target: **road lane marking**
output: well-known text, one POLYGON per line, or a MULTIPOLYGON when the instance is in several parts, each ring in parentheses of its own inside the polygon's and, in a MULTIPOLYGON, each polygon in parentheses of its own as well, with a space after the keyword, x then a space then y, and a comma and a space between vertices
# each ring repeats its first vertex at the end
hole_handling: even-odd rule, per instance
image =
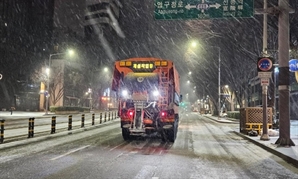
POLYGON ((58 159, 66 156, 73 153, 84 149, 90 146, 91 145, 88 145, 81 147, 70 151, 66 153, 51 159, 49 160, 53 160, 51 161, 56 160, 58 159))
POLYGON ((117 148, 127 142, 124 142, 110 149, 109 151, 111 151, 117 148))
MULTIPOLYGON (((148 165, 144 165, 139 171, 134 178, 135 179, 139 179, 150 178, 150 177, 150 176, 154 175, 155 171, 157 167, 155 166, 148 165)), ((155 178, 156 177, 152 177, 151 178, 155 178)))

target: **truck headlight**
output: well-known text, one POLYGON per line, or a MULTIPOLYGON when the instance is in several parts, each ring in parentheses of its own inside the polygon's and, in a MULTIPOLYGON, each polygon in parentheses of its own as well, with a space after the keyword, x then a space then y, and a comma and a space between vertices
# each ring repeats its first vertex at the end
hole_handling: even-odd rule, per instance
POLYGON ((122 96, 123 97, 128 97, 128 91, 126 90, 122 90, 122 94, 121 92, 122 96))
POLYGON ((158 90, 154 90, 153 92, 153 96, 156 97, 158 97, 160 95, 158 90))

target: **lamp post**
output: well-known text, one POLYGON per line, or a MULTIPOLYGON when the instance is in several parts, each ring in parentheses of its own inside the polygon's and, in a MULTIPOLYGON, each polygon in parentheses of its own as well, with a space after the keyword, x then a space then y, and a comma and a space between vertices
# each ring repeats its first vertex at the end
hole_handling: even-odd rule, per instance
MULTIPOLYGON (((220 119, 221 104, 220 101, 221 101, 220 98, 221 94, 220 96, 221 89, 220 91, 221 79, 221 74, 220 76, 221 72, 220 68, 221 66, 221 48, 217 46, 208 46, 210 47, 217 48, 218 50, 218 119, 220 119)), ((191 45, 192 47, 196 47, 197 43, 196 42, 192 42, 191 45)))
POLYGON ((92 89, 90 88, 88 88, 88 90, 87 94, 89 94, 89 98, 87 99, 89 99, 89 103, 90 111, 92 111, 92 89))
POLYGON ((220 47, 215 47, 218 48, 218 110, 219 114, 218 115, 218 120, 220 117, 220 107, 221 109, 220 104, 220 86, 221 82, 220 73, 221 73, 220 68, 221 61, 220 56, 221 52, 220 49, 221 51, 220 47))
POLYGON ((277 86, 277 76, 279 72, 278 65, 279 64, 274 64, 275 68, 274 69, 274 121, 276 124, 277 118, 277 111, 276 98, 277 94, 276 92, 277 88, 276 84, 277 86))
POLYGON ((48 105, 49 91, 49 85, 50 77, 49 79, 50 72, 50 68, 48 68, 50 67, 46 68, 47 79, 47 83, 46 96, 46 108, 45 106, 46 110, 46 113, 44 114, 48 114, 48 105))
MULTIPOLYGON (((49 102, 50 92, 49 92, 50 76, 50 72, 51 64, 52 56, 61 55, 67 54, 66 53, 65 51, 64 53, 60 53, 50 54, 49 57, 48 61, 47 76, 47 81, 46 96, 46 110, 45 114, 48 114, 49 102)), ((68 54, 71 55, 73 55, 74 51, 72 50, 68 50, 68 54)))

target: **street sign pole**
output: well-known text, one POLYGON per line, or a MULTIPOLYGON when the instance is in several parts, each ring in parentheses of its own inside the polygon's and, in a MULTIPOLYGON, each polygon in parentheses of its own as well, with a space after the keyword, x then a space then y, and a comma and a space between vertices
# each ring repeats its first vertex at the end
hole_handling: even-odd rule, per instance
POLYGON ((261 83, 262 87, 262 96, 263 112, 263 130, 262 134, 260 138, 260 140, 270 140, 268 133, 268 120, 267 103, 267 95, 269 83, 269 79, 267 78, 261 78, 261 81, 264 83, 261 83), (268 84, 267 82, 268 80, 268 84))
POLYGON ((273 66, 272 59, 269 57, 261 57, 259 58, 258 59, 257 65, 258 73, 258 77, 259 77, 261 81, 262 91, 262 96, 263 114, 263 131, 260 140, 270 140, 268 133, 268 121, 267 102, 267 95, 269 83, 269 79, 271 78, 273 66))

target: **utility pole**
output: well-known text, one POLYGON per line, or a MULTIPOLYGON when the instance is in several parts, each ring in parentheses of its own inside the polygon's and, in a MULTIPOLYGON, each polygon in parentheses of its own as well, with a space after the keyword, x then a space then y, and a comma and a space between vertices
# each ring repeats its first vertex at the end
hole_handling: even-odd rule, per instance
MULTIPOLYGON (((295 146, 294 142, 290 139, 290 107, 289 98, 290 100, 289 87, 290 82, 289 79, 290 75, 289 66, 289 35, 289 13, 293 13, 293 11, 290 7, 289 0, 279 0, 278 7, 273 7, 267 8, 267 0, 264 0, 264 9, 256 9, 255 14, 279 14, 278 25, 278 48, 279 70, 279 77, 278 75, 279 81, 278 87, 279 93, 279 120, 280 124, 279 137, 275 144, 278 144, 280 146, 295 146)), ((264 38, 267 44, 267 39, 266 34, 264 29, 263 53, 266 52, 267 54, 267 49, 264 38)), ((267 62, 271 60, 268 57, 267 62)), ((266 19, 264 15, 264 23, 266 19)), ((265 118, 265 114, 263 114, 263 118, 265 118)), ((263 75, 259 75, 260 78, 263 75)), ((265 74, 263 77, 267 77, 265 74)), ((266 27, 263 28, 266 29, 268 28, 266 27)), ((263 107, 265 105, 263 102, 263 107)), ((264 58, 263 61, 266 61, 264 58)), ((266 135, 264 138, 266 139, 266 135)), ((263 128, 264 130, 264 123, 263 128)))
MULTIPOLYGON (((267 101, 268 85, 266 84, 264 85, 262 85, 262 96, 263 114, 263 131, 260 139, 263 140, 270 140, 268 133, 268 120, 267 105, 267 101)), ((269 57, 269 55, 267 53, 267 43, 268 39, 267 30, 268 32, 267 23, 267 13, 264 13, 263 16, 263 46, 262 57, 269 57)), ((267 0, 264 0, 264 11, 266 11, 268 7, 267 2, 267 0)), ((268 78, 265 78, 265 80, 268 80, 268 78)), ((263 80, 262 77, 261 80, 263 80)))
POLYGON ((279 100, 280 122, 279 137, 275 144, 278 144, 280 146, 295 146, 294 142, 290 139, 290 121, 289 117, 290 111, 289 96, 289 85, 290 83, 289 78, 290 74, 289 67, 289 15, 290 9, 289 4, 289 0, 279 0, 279 8, 278 31, 278 42, 279 74, 279 82, 278 86, 279 94, 279 100))
MULTIPOLYGON (((264 13, 263 16, 263 49, 262 53, 263 57, 268 56, 267 50, 268 36, 267 34, 268 30, 267 25, 268 27, 267 23, 268 23, 267 21, 268 17, 267 13, 264 13)), ((265 12, 268 8, 268 5, 267 0, 264 0, 264 10, 265 12)))
POLYGON ((221 95, 221 89, 220 91, 221 87, 220 89, 221 81, 221 73, 220 75, 221 71, 220 69, 221 61, 221 49, 220 47, 216 47, 218 48, 218 119, 220 119, 221 111, 221 97, 220 99, 221 95))

